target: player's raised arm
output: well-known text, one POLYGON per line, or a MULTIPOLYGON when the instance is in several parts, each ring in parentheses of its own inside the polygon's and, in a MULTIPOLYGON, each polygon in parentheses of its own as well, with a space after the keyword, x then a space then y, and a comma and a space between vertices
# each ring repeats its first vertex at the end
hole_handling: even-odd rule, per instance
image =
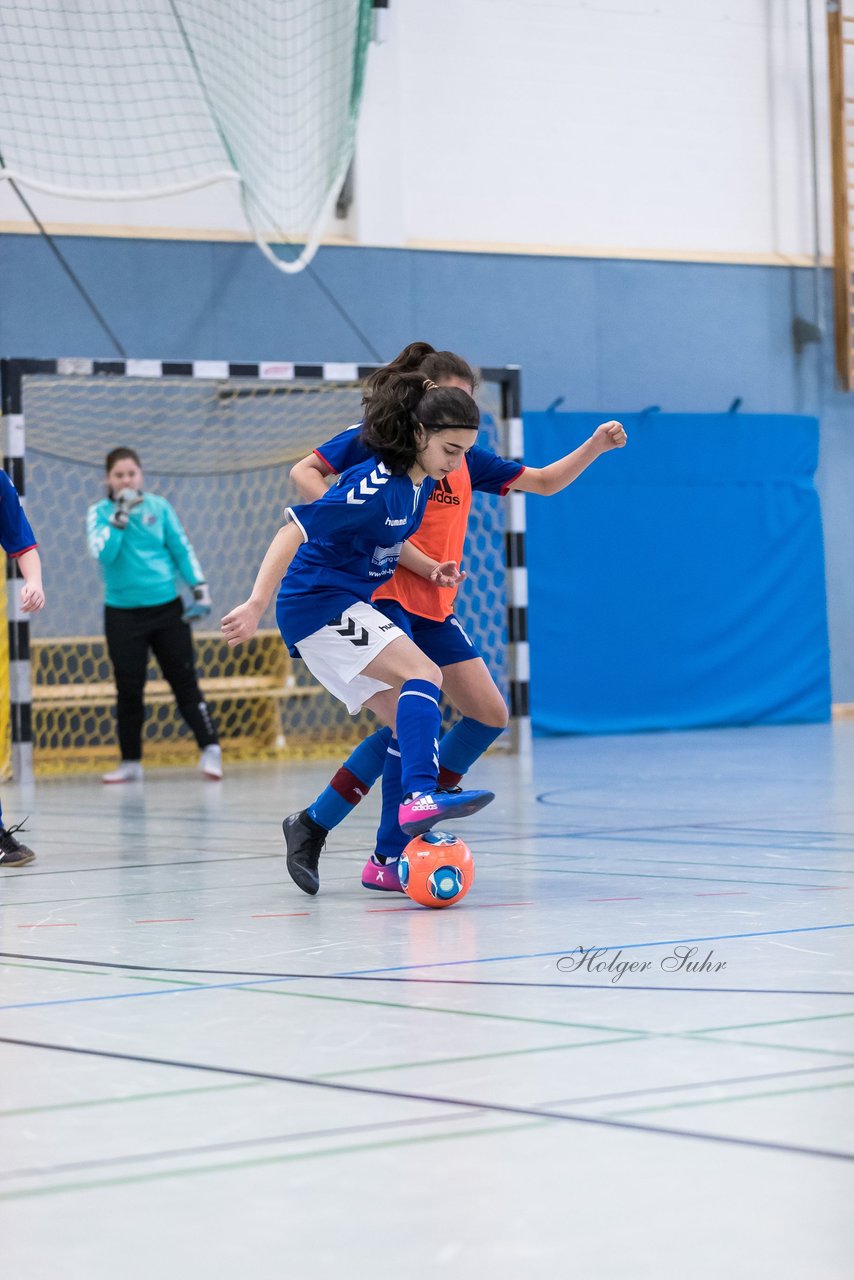
POLYGON ((561 491, 574 481, 592 463, 603 454, 612 450, 624 447, 627 442, 627 435, 622 424, 614 419, 599 425, 589 439, 571 453, 542 468, 527 467, 507 486, 507 490, 512 490, 551 496, 561 491))

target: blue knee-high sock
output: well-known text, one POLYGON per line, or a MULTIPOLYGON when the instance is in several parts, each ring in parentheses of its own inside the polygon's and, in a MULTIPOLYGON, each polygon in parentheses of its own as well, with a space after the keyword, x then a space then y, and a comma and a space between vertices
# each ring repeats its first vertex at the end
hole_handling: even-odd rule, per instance
POLYGON ((402 766, 402 783, 404 796, 416 793, 429 793, 436 789, 438 773, 438 741, 440 725, 439 688, 431 682, 419 679, 410 679, 403 684, 398 700, 396 718, 396 736, 400 747, 402 766))
POLYGON ((367 793, 383 772, 388 745, 392 737, 391 728, 383 727, 362 741, 354 750, 323 791, 307 809, 309 816, 327 831, 340 824, 367 793))
POLYGON ((457 786, 463 776, 497 738, 503 733, 505 729, 487 725, 469 717, 462 717, 441 740, 439 750, 439 786, 457 786))
POLYGON ((393 737, 389 744, 382 780, 382 812, 376 840, 376 853, 384 860, 396 860, 409 839, 399 826, 399 807, 403 796, 401 758, 397 740, 393 737))

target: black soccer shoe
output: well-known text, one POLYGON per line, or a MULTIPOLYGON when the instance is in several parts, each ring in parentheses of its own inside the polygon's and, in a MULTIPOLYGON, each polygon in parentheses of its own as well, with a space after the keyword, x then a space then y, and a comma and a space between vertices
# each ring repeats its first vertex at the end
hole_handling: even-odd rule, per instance
POLYGON ((0 869, 23 866, 34 860, 35 854, 29 847, 18 841, 15 837, 15 833, 23 829, 23 822, 7 829, 0 823, 0 869))
POLYGON ((287 850, 287 869, 292 879, 301 890, 310 895, 316 895, 319 889, 318 863, 320 855, 324 848, 328 831, 313 820, 305 810, 288 816, 282 824, 287 850))

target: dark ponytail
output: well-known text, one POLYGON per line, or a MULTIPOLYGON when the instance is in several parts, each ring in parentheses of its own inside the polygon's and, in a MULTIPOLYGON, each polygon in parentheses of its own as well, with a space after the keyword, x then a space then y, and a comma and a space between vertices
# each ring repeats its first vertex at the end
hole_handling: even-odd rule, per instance
POLYGON ((420 372, 424 378, 437 382, 452 378, 469 383, 474 391, 479 384, 476 373, 463 358, 450 351, 437 351, 427 342, 413 342, 406 346, 393 361, 369 376, 365 385, 365 402, 377 390, 399 374, 420 372))
POLYGON ((449 387, 438 387, 419 371, 383 371, 387 375, 366 400, 365 414, 361 432, 362 441, 373 454, 377 455, 394 475, 405 474, 417 460, 416 431, 420 423, 427 431, 458 427, 477 430, 480 420, 478 407, 472 398, 460 389, 449 387))

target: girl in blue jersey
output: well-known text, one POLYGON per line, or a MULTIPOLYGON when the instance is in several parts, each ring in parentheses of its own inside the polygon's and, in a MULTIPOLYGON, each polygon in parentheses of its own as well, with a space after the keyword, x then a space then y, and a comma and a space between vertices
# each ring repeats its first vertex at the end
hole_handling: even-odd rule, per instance
MULTIPOLYGON (((456 581, 447 581, 443 570, 462 559, 471 495, 476 491, 504 495, 512 489, 547 495, 560 492, 600 455, 625 444, 626 434, 620 422, 603 423, 586 444, 544 468, 531 468, 475 445, 467 452, 464 464, 433 491, 419 532, 407 545, 394 579, 379 586, 373 597, 375 605, 406 632, 443 671, 443 691, 462 716, 441 739, 439 753, 439 786, 454 787, 503 731, 507 723, 507 707, 473 639, 467 635, 454 613, 456 581)), ((383 807, 374 853, 362 870, 362 883, 366 888, 400 892, 397 862, 407 838, 395 821, 400 788, 399 756, 387 729, 381 729, 362 741, 300 818, 311 819, 320 848, 330 829, 343 821, 382 773, 383 807)), ((358 424, 321 445, 292 469, 291 477, 306 501, 321 497, 330 478, 367 459, 368 451, 358 424)), ((452 385, 472 393, 477 384, 475 372, 459 355, 419 342, 409 344, 391 364, 370 376, 367 394, 397 370, 415 368, 441 385, 452 385)))
POLYGON ((217 781, 223 777, 221 752, 216 728, 196 678, 190 622, 208 616, 212 602, 200 563, 170 503, 164 497, 143 492, 143 475, 139 457, 132 448, 116 448, 107 456, 105 465, 108 496, 88 509, 87 530, 89 552, 99 563, 105 583, 105 633, 117 688, 117 716, 121 764, 103 776, 103 782, 113 784, 142 780, 142 732, 145 713, 143 695, 150 650, 154 654, 176 698, 178 708, 196 738, 201 751, 199 769, 208 778, 217 781), (177 590, 176 574, 192 588, 194 601, 186 610, 177 590))
MULTIPOLYGON (((0 543, 8 558, 16 562, 24 580, 19 597, 20 611, 24 614, 36 613, 45 605, 45 598, 42 582, 41 563, 35 536, 21 505, 17 490, 5 471, 0 470, 0 543)), ((17 840, 15 833, 23 829, 23 823, 7 828, 0 817, 0 868, 5 869, 26 865, 35 858, 33 850, 17 840)), ((10 608, 9 618, 15 618, 15 608, 10 608)))
MULTIPOLYGON (((249 599, 224 617, 221 628, 231 646, 253 635, 278 583, 277 622, 291 653, 301 657, 318 681, 355 713, 365 706, 395 730, 400 749, 403 799, 398 811, 399 825, 408 836, 422 833, 443 819, 471 815, 495 798, 489 791, 440 791, 437 785, 441 671, 397 624, 371 605, 372 592, 394 573, 405 540, 418 528, 435 484, 459 468, 479 429, 479 410, 470 396, 456 388, 441 388, 418 372, 394 374, 367 401, 363 433, 371 457, 344 473, 320 501, 287 509, 288 522, 276 535, 262 563, 249 599)), ((312 895, 319 890, 318 861, 322 846, 305 815, 297 813, 284 821, 288 870, 299 887, 312 895)))

